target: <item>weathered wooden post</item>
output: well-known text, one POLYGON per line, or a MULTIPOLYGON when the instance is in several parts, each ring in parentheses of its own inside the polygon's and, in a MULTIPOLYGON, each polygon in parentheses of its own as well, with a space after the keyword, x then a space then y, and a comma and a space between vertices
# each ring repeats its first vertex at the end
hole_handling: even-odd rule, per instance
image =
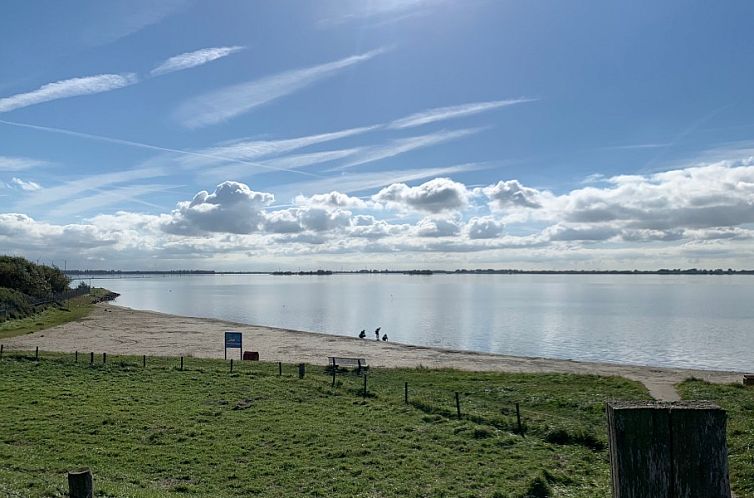
POLYGON ((78 351, 75 351, 75 363, 78 363, 78 351))
POLYGON ((67 475, 68 480, 69 492, 70 498, 93 498, 93 480, 91 471, 88 469, 79 469, 77 470, 69 471, 67 475))
POLYGON ((232 374, 233 370, 233 360, 231 357, 230 364, 230 371, 232 374))
POLYGON ((38 361, 39 361, 39 347, 37 346, 35 350, 35 360, 38 361))
POLYGON ((93 365, 94 363, 94 352, 90 352, 90 365, 93 365))
POLYGON ((104 351, 102 354, 102 363, 105 364, 106 364, 107 359, 107 355, 104 351))
POLYGON ((180 370, 183 371, 184 367, 184 358, 182 355, 180 358, 180 370))
POLYGON ((332 368, 332 387, 335 388, 336 386, 336 372, 337 366, 335 362, 335 359, 333 359, 332 368))
POLYGON ((695 497, 714 498, 731 498, 729 481, 726 436, 726 415, 724 410, 709 402, 650 402, 618 401, 607 403, 607 415, 613 494, 613 498, 691 498, 695 497))
POLYGON ((146 366, 146 355, 143 355, 142 361, 143 367, 144 369, 146 366))
POLYGON ((1 343, 0 346, 0 358, 1 360, 3 353, 3 349, 4 347, 1 343))
POLYGON ((305 365, 304 363, 300 363, 299 366, 299 378, 302 379, 304 378, 305 374, 305 365))
POLYGON ((408 382, 405 382, 404 385, 404 403, 407 404, 408 404, 408 382))
POLYGON ((282 362, 278 362, 278 376, 282 376, 282 362))

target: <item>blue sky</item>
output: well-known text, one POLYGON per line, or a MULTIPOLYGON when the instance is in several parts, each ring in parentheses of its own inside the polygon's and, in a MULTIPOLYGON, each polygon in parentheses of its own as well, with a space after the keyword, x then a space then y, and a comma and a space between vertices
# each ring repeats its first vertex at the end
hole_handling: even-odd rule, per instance
POLYGON ((304 266, 600 268, 653 268, 661 266, 754 266, 751 249, 754 197, 752 97, 754 36, 750 28, 754 5, 749 2, 620 2, 429 1, 209 2, 172 0, 161 2, 10 2, 0 20, 0 242, 8 252, 85 267, 266 269, 304 266))

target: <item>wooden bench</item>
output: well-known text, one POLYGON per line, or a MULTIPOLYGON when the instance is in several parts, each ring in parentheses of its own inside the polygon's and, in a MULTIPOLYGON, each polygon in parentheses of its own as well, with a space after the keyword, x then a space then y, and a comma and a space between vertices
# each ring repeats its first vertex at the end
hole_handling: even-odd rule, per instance
POLYGON ((357 368, 360 373, 362 369, 368 369, 368 364, 365 358, 360 358, 338 357, 328 357, 329 361, 329 366, 334 369, 336 369, 339 367, 353 366, 357 367, 357 368))

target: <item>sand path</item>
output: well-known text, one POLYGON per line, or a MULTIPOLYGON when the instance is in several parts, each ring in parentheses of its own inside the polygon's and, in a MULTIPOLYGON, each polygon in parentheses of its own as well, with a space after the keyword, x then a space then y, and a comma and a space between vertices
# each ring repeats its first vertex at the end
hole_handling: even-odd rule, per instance
POLYGON ((244 349, 258 351, 263 361, 303 362, 326 365, 328 356, 365 357, 371 366, 449 368, 465 370, 539 373, 548 372, 620 376, 643 383, 655 399, 670 401, 681 399, 673 386, 691 376, 718 383, 741 382, 742 373, 701 370, 674 369, 510 356, 415 346, 314 333, 240 324, 212 319, 174 316, 160 313, 134 310, 102 303, 87 318, 36 333, 3 340, 6 347, 31 350, 38 346, 41 350, 71 352, 105 352, 115 354, 170 356, 223 357, 223 335, 225 330, 238 330, 244 333, 244 349))

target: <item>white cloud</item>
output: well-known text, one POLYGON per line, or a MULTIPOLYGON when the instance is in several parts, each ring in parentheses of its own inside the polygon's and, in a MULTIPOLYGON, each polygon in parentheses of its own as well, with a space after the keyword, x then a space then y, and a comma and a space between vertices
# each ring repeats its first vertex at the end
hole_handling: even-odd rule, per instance
POLYGON ((458 219, 453 218, 435 217, 425 217, 418 222, 416 228, 416 234, 420 237, 449 237, 457 235, 461 232, 461 225, 458 219))
POLYGON ((0 99, 0 113, 58 99, 104 92, 135 84, 138 80, 137 76, 131 72, 124 74, 104 74, 93 76, 68 79, 46 84, 33 91, 14 95, 0 99))
POLYGON ((464 185, 447 178, 436 178, 415 187, 410 187, 404 183, 396 183, 384 188, 372 197, 373 201, 384 204, 388 207, 399 210, 406 209, 436 213, 463 209, 468 205, 471 193, 464 185))
POLYGON ((274 199, 273 194, 252 191, 247 185, 232 181, 226 181, 217 186, 212 195, 203 190, 197 194, 191 202, 181 202, 173 212, 170 221, 164 224, 163 228, 167 233, 190 235, 215 232, 224 233, 246 234, 258 231, 263 219, 262 207, 272 203, 274 199))
POLYGON ((535 189, 523 186, 516 180, 511 180, 507 181, 501 181, 496 184, 488 186, 478 190, 489 198, 491 207, 494 209, 502 210, 511 207, 519 207, 536 209, 541 207, 545 197, 550 197, 549 193, 539 191, 535 189))
POLYGON ((150 71, 150 76, 158 76, 199 66, 235 53, 244 49, 242 46, 230 46, 228 47, 222 47, 206 48, 190 52, 183 53, 169 58, 150 71))
POLYGON ((37 191, 42 190, 42 186, 35 182, 31 181, 26 181, 16 177, 13 177, 11 181, 11 186, 15 187, 27 192, 33 192, 37 191))
POLYGON ((176 118, 186 127, 195 128, 216 124, 245 113, 257 107, 307 87, 321 80, 334 75, 351 66, 367 61, 383 52, 382 48, 320 65, 288 71, 256 80, 230 86, 191 99, 182 104, 175 113, 176 118))
POLYGON ((0 171, 12 172, 17 171, 22 171, 41 166, 47 165, 47 162, 35 159, 23 157, 0 156, 0 171))
POLYGON ((364 209, 371 205, 357 197, 352 197, 340 192, 333 191, 326 194, 316 194, 310 197, 299 195, 294 200, 295 204, 303 206, 322 206, 335 208, 364 209))
POLYGON ((474 217, 469 220, 466 226, 467 232, 470 239, 493 239, 498 237, 503 234, 504 224, 497 219, 491 216, 486 216, 482 217, 474 217))
POLYGON ((453 106, 440 107, 427 110, 393 121, 389 126, 391 128, 400 129, 414 127, 445 120, 465 117, 500 108, 518 104, 532 102, 537 99, 521 98, 513 99, 471 103, 453 106))

